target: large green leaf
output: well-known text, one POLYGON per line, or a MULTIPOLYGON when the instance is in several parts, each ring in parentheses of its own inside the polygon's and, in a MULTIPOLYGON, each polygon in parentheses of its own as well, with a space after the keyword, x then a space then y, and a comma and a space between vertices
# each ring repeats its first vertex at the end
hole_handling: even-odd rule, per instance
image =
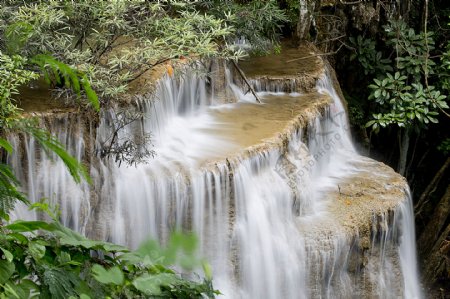
POLYGON ((31 255, 35 260, 39 260, 44 256, 46 251, 46 247, 45 246, 40 244, 35 241, 33 241, 29 243, 28 249, 31 255))
POLYGON ((39 293, 39 289, 37 285, 33 282, 27 279, 23 279, 18 282, 15 282, 9 281, 4 284, 4 293, 6 296, 6 298, 15 298, 19 299, 30 298, 35 298, 37 293, 39 293))
POLYGON ((95 279, 101 283, 106 284, 122 285, 124 281, 124 275, 122 271, 116 266, 109 269, 106 269, 100 265, 96 264, 92 267, 92 272, 95 279))
POLYGON ((0 260, 0 284, 3 284, 10 279, 15 270, 15 265, 12 263, 6 260, 0 260))
POLYGON ((133 280, 132 284, 140 291, 146 294, 146 295, 150 295, 157 296, 161 294, 161 286, 166 286, 174 283, 178 281, 178 277, 174 274, 166 273, 162 273, 154 275, 145 274, 133 280))
POLYGON ((5 294, 7 298, 13 298, 18 299, 27 298, 27 294, 19 287, 15 284, 9 281, 5 283, 3 287, 4 289, 4 294, 5 294))
POLYGON ((71 296, 76 294, 75 287, 79 284, 80 280, 75 274, 74 272, 70 272, 63 269, 52 267, 46 267, 44 272, 43 279, 44 284, 48 287, 52 298, 58 298, 65 299, 71 296))
POLYGON ((65 227, 59 223, 56 222, 51 224, 51 229, 56 235, 60 237, 60 243, 64 245, 76 246, 80 246, 89 249, 102 250, 110 252, 127 252, 129 251, 126 247, 106 242, 100 241, 90 240, 78 233, 70 229, 65 227))
POLYGON ((50 224, 46 222, 42 221, 28 221, 18 220, 13 223, 6 226, 4 227, 7 229, 11 231, 16 233, 21 232, 30 232, 38 230, 53 230, 53 226, 50 224))
POLYGON ((0 138, 0 147, 4 148, 7 152, 11 154, 13 150, 12 146, 11 145, 7 140, 0 138))
POLYGON ((67 88, 71 88, 74 92, 80 96, 81 92, 81 87, 83 88, 86 94, 86 97, 92 105, 97 112, 100 107, 98 96, 92 88, 86 75, 73 68, 49 55, 42 54, 38 54, 31 59, 31 63, 32 62, 36 64, 48 75, 50 69, 53 76, 56 80, 58 84, 61 84, 63 80, 67 88))
POLYGON ((14 258, 11 252, 1 247, 0 248, 3 252, 3 255, 4 253, 6 259, 8 262, 12 262, 13 258, 14 258))
POLYGON ((23 193, 18 190, 19 183, 15 177, 10 167, 6 164, 0 163, 0 218, 7 220, 9 220, 9 211, 13 209, 16 201, 21 201, 28 204, 28 201, 23 194, 23 193))
POLYGON ((31 298, 30 294, 35 294, 39 292, 39 288, 37 284, 32 281, 28 279, 23 279, 19 281, 21 282, 16 283, 17 287, 19 287, 25 294, 25 296, 20 298, 31 298))

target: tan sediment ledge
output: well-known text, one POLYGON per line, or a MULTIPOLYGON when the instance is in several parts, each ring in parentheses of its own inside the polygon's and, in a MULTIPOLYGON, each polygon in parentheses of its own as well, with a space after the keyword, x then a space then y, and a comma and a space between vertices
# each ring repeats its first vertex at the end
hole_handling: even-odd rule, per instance
POLYGON ((318 51, 314 46, 307 44, 303 44, 297 47, 284 46, 279 54, 273 54, 262 56, 253 57, 240 61, 239 65, 249 78, 254 78, 262 76, 272 78, 291 78, 306 74, 312 77, 319 77, 323 72, 324 68, 324 64, 320 56, 317 56, 318 51))
POLYGON ((250 158, 257 154, 276 149, 283 151, 285 147, 291 138, 293 133, 300 129, 307 128, 309 122, 315 119, 331 102, 331 98, 327 95, 321 94, 316 92, 299 96, 294 96, 266 95, 262 97, 263 104, 243 103, 236 103, 234 109, 225 109, 214 111, 213 114, 223 127, 219 130, 211 130, 211 134, 220 134, 232 142, 238 145, 233 150, 225 154, 222 159, 204 160, 200 167, 207 169, 216 167, 213 165, 225 163, 225 159, 233 163, 245 159, 250 158))
MULTIPOLYGON (((298 47, 289 47, 289 45, 284 45, 280 54, 271 54, 266 56, 252 57, 239 62, 239 65, 245 73, 248 79, 258 80, 264 83, 279 83, 288 80, 294 80, 297 91, 309 92, 313 90, 317 80, 325 73, 325 63, 318 55, 319 51, 312 45, 308 44, 303 44, 298 47)), ((238 76, 234 76, 238 79, 238 76)))
POLYGON ((405 178, 398 174, 390 167, 380 162, 365 157, 363 160, 354 163, 359 172, 347 178, 339 186, 341 190, 334 190, 327 195, 331 197, 329 211, 333 218, 338 221, 344 230, 351 236, 357 229, 361 238, 361 246, 368 248, 369 240, 373 228, 372 225, 382 225, 382 223, 373 223, 374 221, 378 222, 383 215, 387 218, 386 221, 391 222, 394 213, 401 203, 407 200, 407 193, 408 185, 405 178))

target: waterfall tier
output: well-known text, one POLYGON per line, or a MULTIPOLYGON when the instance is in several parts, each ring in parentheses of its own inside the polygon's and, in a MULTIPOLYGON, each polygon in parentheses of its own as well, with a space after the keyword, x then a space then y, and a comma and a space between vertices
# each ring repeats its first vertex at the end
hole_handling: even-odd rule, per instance
MULTIPOLYGON (((227 96, 232 96, 237 101, 216 101, 217 93, 210 90, 214 84, 192 74, 179 78, 165 77, 160 80, 153 97, 141 99, 138 105, 145 117, 119 131, 118 139, 127 138, 135 139, 147 133, 152 133, 156 156, 145 163, 132 167, 121 166, 112 159, 86 158, 113 134, 111 126, 118 117, 112 110, 103 111, 98 125, 79 125, 85 123, 70 115, 46 124, 79 159, 89 162, 93 186, 70 184, 70 177, 59 161, 51 159, 36 148, 33 140, 25 136, 9 136, 16 149, 22 148, 9 161, 25 183, 24 187, 33 202, 44 196, 61 206, 63 223, 93 237, 135 247, 149 236, 165 242, 171 230, 182 229, 195 231, 201 242, 201 253, 211 262, 214 272, 214 285, 228 298, 421 298, 417 276, 411 202, 406 181, 386 165, 358 155, 355 151, 350 138, 346 113, 330 74, 321 59, 304 50, 288 50, 287 55, 263 58, 243 63, 243 67, 262 100, 261 104, 256 103, 250 94, 244 94, 245 84, 228 70, 224 79, 227 96)), ((25 213, 19 206, 15 212, 22 217, 38 217, 25 213)))

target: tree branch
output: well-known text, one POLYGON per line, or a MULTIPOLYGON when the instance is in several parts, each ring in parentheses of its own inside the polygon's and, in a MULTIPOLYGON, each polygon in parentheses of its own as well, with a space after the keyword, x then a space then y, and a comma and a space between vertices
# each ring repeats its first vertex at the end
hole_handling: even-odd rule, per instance
POLYGON ((243 79, 248 86, 250 90, 255 97, 255 98, 258 103, 262 103, 261 102, 258 96, 252 86, 248 81, 243 71, 242 71, 234 60, 232 60, 232 62, 235 68, 236 68, 243 79))
POLYGON ((420 215, 426 203, 428 203, 430 199, 429 197, 431 193, 433 193, 435 190, 446 170, 450 165, 450 156, 439 170, 434 177, 427 187, 421 195, 417 203, 414 207, 415 215, 420 215))
POLYGON ((289 60, 287 61, 288 63, 291 62, 295 61, 302 60, 315 57, 322 56, 328 56, 337 54, 344 45, 344 43, 342 43, 340 47, 335 51, 332 52, 322 53, 312 55, 298 58, 289 60))
POLYGON ((145 73, 156 66, 167 61, 171 60, 173 58, 165 58, 160 60, 159 60, 153 64, 147 64, 148 66, 149 67, 145 68, 139 73, 134 77, 130 79, 126 82, 128 84, 134 81, 140 77, 145 73))

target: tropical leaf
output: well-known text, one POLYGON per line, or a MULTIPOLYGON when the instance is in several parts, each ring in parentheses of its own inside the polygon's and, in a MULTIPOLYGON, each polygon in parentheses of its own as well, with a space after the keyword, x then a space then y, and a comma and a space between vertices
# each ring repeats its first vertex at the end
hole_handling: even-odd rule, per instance
POLYGON ((44 273, 43 278, 43 282, 48 289, 50 293, 52 298, 61 299, 65 299, 76 294, 75 288, 78 284, 80 279, 72 272, 69 272, 62 269, 46 267, 44 273))
POLYGON ((4 248, 0 247, 0 250, 2 250, 5 257, 8 262, 12 262, 14 257, 11 252, 7 250, 4 248))
POLYGON ((11 145, 7 140, 0 138, 0 147, 4 148, 9 154, 11 154, 13 150, 12 146, 11 145))
POLYGON ((122 271, 116 266, 109 269, 106 269, 100 265, 96 264, 92 267, 92 272, 95 279, 101 283, 106 284, 122 285, 124 281, 124 275, 122 271))
POLYGON ((161 286, 166 286, 177 282, 179 279, 175 274, 165 273, 154 275, 145 274, 133 280, 132 284, 140 291, 147 295, 156 296, 161 295, 161 286))
POLYGON ((4 164, 0 163, 0 217, 6 220, 9 220, 9 212, 13 209, 16 202, 19 201, 26 203, 28 203, 28 201, 25 197, 22 192, 17 189, 18 185, 18 182, 9 166, 4 164))
POLYGON ((48 229, 58 236, 62 245, 66 245, 78 247, 82 247, 86 249, 101 250, 108 252, 128 252, 128 249, 126 247, 102 241, 90 240, 78 233, 70 229, 65 227, 57 222, 50 224, 51 228, 48 229))
POLYGON ((56 83, 61 85, 64 84, 66 88, 70 88, 79 96, 81 96, 81 91, 84 90, 87 98, 95 110, 99 110, 100 106, 98 98, 95 92, 92 88, 86 75, 79 71, 62 62, 57 60, 53 57, 49 55, 43 54, 38 54, 33 57, 30 61, 38 66, 42 69, 47 81, 47 82, 52 81, 52 77, 56 82, 56 83))
POLYGON ((73 178, 75 182, 79 183, 82 178, 91 184, 91 180, 85 167, 65 150, 63 146, 58 139, 45 130, 37 127, 25 122, 22 126, 23 130, 32 135, 49 154, 52 153, 56 154, 63 161, 73 178))
POLYGON ((10 279, 15 270, 15 264, 6 260, 0 260, 0 284, 3 284, 10 279))
POLYGON ((9 225, 5 226, 5 228, 15 233, 28 232, 32 232, 38 230, 47 230, 51 231, 54 230, 54 229, 52 225, 44 221, 28 221, 18 220, 9 225))

